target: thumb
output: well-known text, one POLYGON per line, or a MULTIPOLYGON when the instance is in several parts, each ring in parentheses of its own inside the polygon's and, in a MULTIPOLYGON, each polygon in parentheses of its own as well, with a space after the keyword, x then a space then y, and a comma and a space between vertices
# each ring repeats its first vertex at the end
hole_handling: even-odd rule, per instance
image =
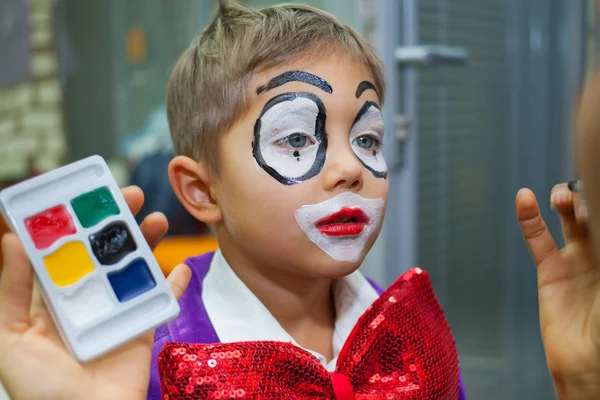
POLYGON ((181 297, 189 284, 192 274, 190 268, 184 264, 180 264, 175 267, 167 277, 167 281, 171 290, 175 296, 178 301, 181 297))
POLYGON ((16 235, 12 233, 7 233, 2 239, 3 265, 3 271, 0 280, 0 327, 4 327, 10 329, 20 330, 29 325, 29 314, 32 296, 33 284, 33 271, 26 253, 16 235))

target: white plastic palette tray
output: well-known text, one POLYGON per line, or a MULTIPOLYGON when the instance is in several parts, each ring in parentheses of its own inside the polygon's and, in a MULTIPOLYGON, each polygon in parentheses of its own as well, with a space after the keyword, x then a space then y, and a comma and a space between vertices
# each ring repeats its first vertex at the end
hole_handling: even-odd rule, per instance
POLYGON ((156 327, 168 322, 179 314, 179 305, 169 288, 165 278, 124 199, 104 159, 99 156, 92 156, 0 191, 0 207, 7 221, 20 238, 33 266, 48 308, 68 350, 81 362, 88 362, 156 327))

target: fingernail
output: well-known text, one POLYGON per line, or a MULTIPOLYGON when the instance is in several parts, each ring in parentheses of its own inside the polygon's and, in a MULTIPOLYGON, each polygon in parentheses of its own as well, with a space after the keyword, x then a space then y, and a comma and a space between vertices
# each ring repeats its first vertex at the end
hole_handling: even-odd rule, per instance
POLYGON ((576 192, 574 193, 582 192, 583 190, 583 182, 580 180, 573 180, 568 183, 568 187, 571 192, 576 192))

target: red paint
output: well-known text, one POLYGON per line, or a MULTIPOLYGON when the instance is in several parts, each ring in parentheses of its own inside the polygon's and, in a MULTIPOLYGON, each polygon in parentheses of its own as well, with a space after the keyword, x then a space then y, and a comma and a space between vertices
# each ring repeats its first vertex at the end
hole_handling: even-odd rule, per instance
POLYGON ((369 222, 367 215, 360 208, 350 208, 344 207, 339 211, 317 222, 316 226, 321 233, 331 236, 348 236, 357 235, 361 233, 369 222))
POLYGON ((46 249, 59 239, 65 236, 76 233, 76 229, 69 213, 63 205, 59 205, 52 208, 48 209, 25 220, 25 225, 37 249, 46 249))

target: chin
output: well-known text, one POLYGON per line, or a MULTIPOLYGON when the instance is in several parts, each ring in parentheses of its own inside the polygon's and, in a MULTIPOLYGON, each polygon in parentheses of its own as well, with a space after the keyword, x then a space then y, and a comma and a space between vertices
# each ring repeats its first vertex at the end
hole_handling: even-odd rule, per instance
POLYGON ((311 273, 322 278, 335 279, 343 277, 351 274, 359 268, 365 258, 366 254, 361 255, 360 259, 356 261, 339 261, 335 260, 319 249, 314 252, 316 252, 316 256, 311 263, 311 273))
POLYGON ((296 264, 296 268, 303 270, 309 276, 326 279, 335 279, 347 276, 355 272, 362 264, 377 237, 378 231, 368 239, 367 243, 363 243, 360 251, 355 247, 346 252, 338 250, 330 252, 326 252, 314 243, 310 243, 307 247, 302 246, 303 250, 297 253, 296 260, 302 260, 300 265, 296 264), (350 260, 339 261, 345 257, 349 258, 350 260))

